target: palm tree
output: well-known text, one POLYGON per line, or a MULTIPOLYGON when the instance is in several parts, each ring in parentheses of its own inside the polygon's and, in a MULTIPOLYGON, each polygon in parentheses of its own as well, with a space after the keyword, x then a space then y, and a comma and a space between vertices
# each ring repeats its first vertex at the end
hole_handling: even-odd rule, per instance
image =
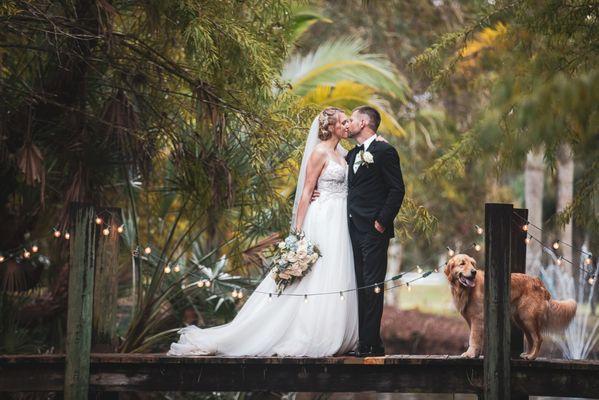
POLYGON ((385 56, 366 53, 367 45, 362 38, 347 36, 338 39, 324 42, 318 48, 305 54, 293 54, 286 62, 281 75, 283 80, 289 82, 293 94, 300 96, 302 104, 312 104, 321 107, 332 105, 348 109, 365 104, 372 106, 380 112, 382 117, 381 130, 394 135, 402 136, 406 133, 391 110, 390 101, 406 103, 411 91, 405 78, 385 56))

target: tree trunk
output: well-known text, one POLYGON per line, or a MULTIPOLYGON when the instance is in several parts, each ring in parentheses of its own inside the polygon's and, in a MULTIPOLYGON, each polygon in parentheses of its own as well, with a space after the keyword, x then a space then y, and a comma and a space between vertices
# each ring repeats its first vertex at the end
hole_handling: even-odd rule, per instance
MULTIPOLYGON (((394 276, 400 273, 401 269, 401 265, 403 252, 403 247, 397 238, 391 241, 389 248, 388 259, 388 266, 386 279, 389 279, 394 276)), ((388 290, 385 293, 385 303, 390 306, 397 307, 399 306, 399 287, 394 289, 388 290)), ((390 285, 395 285, 399 283, 399 281, 395 281, 388 284, 390 285)))
MULTIPOLYGON (((573 198, 574 163, 570 146, 564 143, 558 150, 557 165, 557 185, 556 210, 558 213, 564 210, 572 202, 573 198)), ((572 227, 571 218, 566 225, 559 232, 558 237, 560 241, 570 244, 573 244, 572 227)), ((560 248, 561 255, 566 259, 578 264, 578 260, 573 260, 573 250, 570 246, 562 245, 560 248)), ((562 264, 565 271, 572 275, 572 265, 566 262, 562 264)))
MULTIPOLYGON (((543 150, 538 149, 528 153, 525 165, 525 206, 529 211, 529 220, 541 228, 543 227, 543 201, 544 179, 544 162, 543 158, 544 154, 543 150)), ((526 272, 532 276, 540 276, 542 249, 540 244, 532 240, 529 245, 526 257, 526 272)), ((532 234, 541 239, 543 234, 534 227, 530 227, 532 234)))

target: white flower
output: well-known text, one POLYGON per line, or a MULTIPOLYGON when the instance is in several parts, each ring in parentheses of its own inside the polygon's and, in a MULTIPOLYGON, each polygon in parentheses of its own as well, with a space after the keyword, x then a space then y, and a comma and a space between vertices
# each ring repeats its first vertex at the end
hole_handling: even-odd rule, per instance
POLYGON ((283 241, 281 241, 278 245, 279 249, 284 249, 286 246, 285 242, 283 241))
POLYGON ((366 163, 370 164, 374 163, 374 158, 371 152, 365 151, 362 156, 362 160, 366 163))
POLYGON ((293 263, 297 261, 297 257, 295 252, 289 252, 286 257, 289 262, 293 263))
POLYGON ((306 249, 302 249, 300 248, 297 253, 296 253, 299 260, 303 260, 307 255, 307 251, 306 249))

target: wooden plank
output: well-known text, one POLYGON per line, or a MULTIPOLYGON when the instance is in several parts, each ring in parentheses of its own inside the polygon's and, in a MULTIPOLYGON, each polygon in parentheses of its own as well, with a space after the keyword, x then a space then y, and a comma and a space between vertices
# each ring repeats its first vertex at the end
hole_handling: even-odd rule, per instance
POLYGON ((87 399, 88 395, 92 316, 94 265, 95 263, 96 227, 94 222, 95 214, 94 208, 91 204, 80 203, 69 203, 69 219, 71 236, 70 243, 68 300, 66 348, 66 362, 64 376, 64 398, 68 400, 73 399, 87 399))
POLYGON ((510 316, 509 312, 510 284, 510 255, 513 206, 509 204, 487 203, 485 207, 485 324, 484 351, 484 395, 486 400, 510 400, 510 316))
MULTIPOLYGON (((528 210, 515 208, 513 211, 512 220, 511 248, 510 257, 510 267, 512 273, 526 273, 526 255, 527 247, 525 243, 527 232, 522 229, 524 222, 528 220, 528 210)), ((511 358, 519 358, 520 354, 524 352, 524 335, 522 331, 516 324, 512 323, 511 328, 511 358)), ((512 400, 526 400, 530 397, 524 393, 518 393, 512 389, 512 400)))
MULTIPOLYGON (((189 357, 183 358, 169 357, 162 354, 91 354, 90 389, 96 392, 155 391, 255 391, 271 390, 311 392, 358 392, 362 391, 436 393, 481 393, 483 386, 483 359, 463 359, 456 356, 394 356, 380 357, 385 363, 370 365, 364 358, 342 357, 318 358, 287 358, 189 357)), ((599 398, 599 361, 539 360, 511 360, 512 386, 515 390, 539 396, 553 396, 599 398)), ((12 356, 0 356, 0 392, 35 391, 61 391, 64 379, 65 355, 16 355, 12 356)))
POLYGON ((100 234, 97 241, 95 268, 93 287, 94 285, 92 329, 92 352, 109 352, 116 351, 118 340, 116 333, 116 313, 117 309, 119 253, 120 236, 117 230, 122 223, 120 216, 122 211, 118 208, 101 208, 96 210, 97 215, 101 216, 103 224, 97 228, 99 231, 109 226, 108 235, 100 234))

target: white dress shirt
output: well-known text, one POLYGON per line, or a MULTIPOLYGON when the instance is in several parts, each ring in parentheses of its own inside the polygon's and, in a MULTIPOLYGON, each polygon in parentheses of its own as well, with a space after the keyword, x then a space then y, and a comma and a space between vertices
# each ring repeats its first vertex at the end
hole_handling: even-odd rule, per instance
MULTIPOLYGON (((359 152, 356 156, 353 166, 353 170, 355 174, 362 162, 361 154, 359 152)), ((373 135, 364 142, 363 141, 364 151, 367 151, 368 148, 371 143, 375 140, 376 140, 377 134, 373 135)))

